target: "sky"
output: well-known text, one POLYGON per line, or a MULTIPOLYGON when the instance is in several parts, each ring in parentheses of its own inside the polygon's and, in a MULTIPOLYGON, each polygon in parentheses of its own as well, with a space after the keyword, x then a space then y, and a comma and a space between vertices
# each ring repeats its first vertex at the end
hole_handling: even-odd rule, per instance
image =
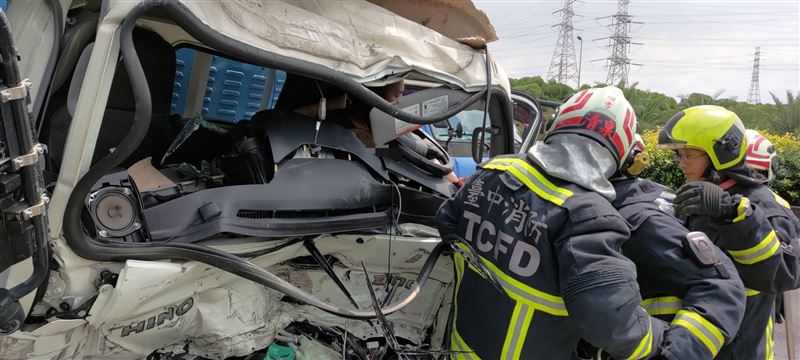
MULTIPOLYGON (((659 92, 675 97, 696 92, 711 94, 724 90, 720 97, 747 100, 752 76, 755 47, 761 46, 759 84, 761 102, 771 103, 770 91, 785 101, 786 91, 800 92, 800 1, 761 0, 757 1, 719 1, 697 0, 670 1, 631 0, 627 8, 634 22, 629 33, 631 41, 642 45, 630 45, 629 54, 632 63, 642 64, 630 67, 629 83, 638 83, 637 88, 659 92)), ((563 1, 555 0, 540 1, 478 0, 476 6, 487 13, 498 34, 499 40, 489 45, 490 53, 505 69, 510 77, 539 76, 546 78, 558 36, 561 14, 555 12, 563 7, 563 1)), ((584 0, 574 3, 573 36, 581 36, 583 40, 581 83, 605 82, 607 75, 606 60, 610 53, 608 36, 612 35, 611 18, 597 19, 617 13, 617 1, 584 0)), ((576 59, 580 54, 580 41, 574 39, 576 59)))

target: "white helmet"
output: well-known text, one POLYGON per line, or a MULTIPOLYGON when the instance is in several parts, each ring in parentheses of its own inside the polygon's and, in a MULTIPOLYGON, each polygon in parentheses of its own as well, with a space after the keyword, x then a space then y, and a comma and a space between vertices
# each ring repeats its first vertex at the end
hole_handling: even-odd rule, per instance
POLYGON ((583 90, 575 94, 559 107, 554 119, 546 130, 545 140, 549 137, 556 134, 570 133, 577 134, 590 138, 599 143, 609 150, 615 159, 618 171, 624 166, 629 154, 633 150, 634 139, 637 129, 636 115, 633 108, 625 98, 621 89, 611 86, 600 88, 594 88, 583 90))
POLYGON ((746 167, 760 172, 767 177, 768 182, 771 182, 775 177, 779 167, 779 163, 775 147, 771 142, 755 130, 747 129, 745 133, 747 148, 745 163, 746 167))

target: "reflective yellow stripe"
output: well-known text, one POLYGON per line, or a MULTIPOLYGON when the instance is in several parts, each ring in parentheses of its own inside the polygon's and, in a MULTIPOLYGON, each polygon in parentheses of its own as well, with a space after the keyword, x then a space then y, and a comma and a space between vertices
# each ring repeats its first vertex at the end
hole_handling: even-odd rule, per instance
POLYGON ((791 205, 784 199, 776 193, 773 190, 772 192, 776 201, 777 202, 782 206, 788 209, 791 209, 791 205))
POLYGON ((767 326, 765 337, 766 342, 765 346, 766 352, 766 360, 774 360, 774 349, 773 326, 773 320, 771 315, 770 317, 767 326))
POLYGON ((626 359, 628 360, 635 360, 644 358, 648 356, 652 350, 652 319, 649 319, 648 330, 647 332, 631 356, 626 359))
POLYGON ((680 310, 672 322, 672 325, 681 326, 688 330, 699 340, 706 346, 713 356, 717 356, 716 355, 724 343, 724 338, 720 330, 714 325, 698 314, 687 310, 680 310))
POLYGON ((737 206, 737 211, 738 217, 734 218, 732 222, 735 223, 745 219, 746 217, 746 211, 748 207, 749 209, 750 203, 750 202, 748 198, 744 197, 742 197, 740 201, 738 208, 737 206))
MULTIPOLYGON (((457 299, 453 299, 453 304, 454 308, 452 324, 453 332, 451 336, 451 350, 458 352, 452 355, 451 358, 456 359, 474 359, 473 354, 463 354, 459 352, 465 352, 468 350, 461 350, 468 347, 457 333, 458 305, 457 299)), ((456 278, 456 293, 458 293, 464 274, 464 269, 465 259, 460 253, 456 252, 453 255, 455 264, 456 278)))
POLYGON ((737 262, 747 265, 751 265, 757 263, 766 259, 778 252, 780 246, 780 242, 778 239, 774 230, 773 230, 758 244, 750 248, 742 250, 729 250, 728 252, 733 258, 737 262))
POLYGON ((517 302, 510 320, 501 355, 501 359, 519 359, 529 328, 535 310, 530 306, 522 302, 517 302))
POLYGON ((451 356, 452 359, 480 360, 480 359, 461 337, 455 328, 451 337, 451 350, 455 351, 451 356))
POLYGON ((464 265, 466 261, 465 260, 462 254, 456 252, 452 255, 454 256, 456 271, 456 287, 457 289, 459 285, 464 274, 464 265))
POLYGON ((526 161, 521 159, 515 158, 508 158, 504 159, 497 159, 500 160, 504 160, 509 161, 522 167, 528 172, 536 177, 539 182, 544 185, 551 190, 559 193, 565 196, 565 197, 569 197, 573 195, 573 192, 571 191, 557 186, 550 181, 536 169, 526 161))
POLYGON ((557 316, 568 316, 568 313, 561 297, 555 296, 526 285, 514 279, 501 271, 493 264, 483 259, 487 265, 498 277, 498 279, 509 296, 514 300, 526 303, 536 309, 557 316))
MULTIPOLYGON (((553 315, 568 316, 562 298, 548 294, 526 285, 512 278, 500 270, 492 263, 481 257, 481 261, 494 273, 505 291, 516 303, 506 334, 501 357, 505 359, 519 359, 524 345, 535 310, 540 309, 553 315)), ((457 327, 458 305, 456 300, 455 316, 453 322, 454 335, 451 341, 452 350, 463 353, 454 354, 453 357, 457 359, 478 359, 475 354, 466 354, 462 352, 473 352, 456 331, 457 327)), ((454 257, 456 264, 456 292, 460 288, 465 268, 469 268, 479 274, 482 273, 467 262, 461 253, 455 252, 454 257)), ((456 244, 466 251, 466 244, 456 244)))
POLYGON ((760 292, 756 290, 750 289, 746 289, 746 295, 747 297, 754 296, 760 294, 760 292))
MULTIPOLYGON (((537 310, 542 311, 555 316, 568 316, 568 313, 561 297, 549 294, 527 285, 506 274, 492 263, 481 256, 481 259, 488 268, 496 275, 497 279, 503 287, 509 297, 516 301, 523 302, 537 310)), ((480 274, 479 270, 474 268, 467 263, 470 269, 480 274)), ((465 248, 465 244, 458 244, 456 245, 465 248)))
POLYGON ((532 191, 540 197, 557 205, 562 205, 574 193, 569 190, 558 187, 551 182, 537 170, 532 166, 522 159, 508 158, 498 158, 490 161, 484 168, 509 172, 528 187, 532 191))
POLYGON ((682 305, 682 301, 680 298, 672 296, 663 297, 649 298, 642 301, 641 305, 647 312, 650 316, 663 315, 674 315, 679 311, 682 305))

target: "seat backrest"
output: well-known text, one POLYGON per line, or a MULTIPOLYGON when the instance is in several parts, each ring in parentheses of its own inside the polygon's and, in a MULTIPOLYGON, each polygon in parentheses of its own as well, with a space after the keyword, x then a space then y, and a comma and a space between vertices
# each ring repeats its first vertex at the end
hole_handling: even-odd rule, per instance
MULTIPOLYGON (((175 52, 172 46, 157 34, 147 30, 136 28, 133 33, 133 41, 143 68, 150 92, 153 112, 148 134, 134 153, 121 165, 126 167, 150 155, 155 159, 160 159, 166 151, 175 132, 168 120, 176 63, 175 52)), ((132 124, 135 111, 135 100, 123 61, 119 61, 114 75, 103 120, 96 144, 92 163, 94 164, 111 152, 126 136, 132 124)), ((82 83, 86 72, 91 49, 87 47, 79 59, 74 73, 63 109, 56 110, 46 139, 51 151, 50 159, 53 163, 50 168, 56 171, 60 166, 67 134, 82 83)))

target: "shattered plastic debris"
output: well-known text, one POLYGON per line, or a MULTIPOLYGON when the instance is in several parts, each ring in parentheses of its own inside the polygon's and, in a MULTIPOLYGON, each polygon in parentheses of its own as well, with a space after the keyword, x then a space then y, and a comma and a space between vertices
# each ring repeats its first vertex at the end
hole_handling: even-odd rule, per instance
POLYGON ((168 157, 172 154, 198 129, 203 128, 218 134, 223 135, 228 133, 229 131, 205 120, 200 114, 197 114, 186 123, 171 144, 165 154, 161 159, 160 164, 163 165, 168 157))

